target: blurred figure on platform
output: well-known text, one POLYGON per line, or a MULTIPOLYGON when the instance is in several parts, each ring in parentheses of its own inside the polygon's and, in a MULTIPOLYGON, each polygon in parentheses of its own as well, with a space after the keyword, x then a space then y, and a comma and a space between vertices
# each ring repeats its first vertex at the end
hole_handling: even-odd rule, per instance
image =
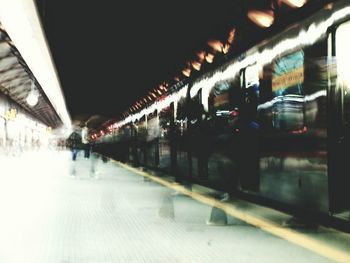
POLYGON ((89 139, 88 127, 86 125, 82 128, 81 137, 83 145, 84 153, 84 158, 88 159, 90 157, 91 147, 89 139))
POLYGON ((72 153, 72 160, 75 161, 77 157, 80 145, 81 145, 82 141, 82 139, 80 135, 75 131, 71 133, 67 140, 67 145, 70 149, 72 153))

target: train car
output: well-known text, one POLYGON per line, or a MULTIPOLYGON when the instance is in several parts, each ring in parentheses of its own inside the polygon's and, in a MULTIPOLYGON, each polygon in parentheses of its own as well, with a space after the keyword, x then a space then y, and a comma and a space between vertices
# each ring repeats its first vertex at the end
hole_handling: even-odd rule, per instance
POLYGON ((270 39, 252 48, 210 74, 194 81, 189 92, 192 105, 191 114, 188 115, 193 137, 192 158, 192 168, 194 164, 200 172, 192 169, 192 175, 221 182, 223 186, 230 187, 310 210, 324 212, 337 212, 350 208, 349 191, 350 182, 346 169, 349 134, 348 129, 349 117, 347 113, 349 79, 348 69, 349 53, 346 47, 348 40, 345 34, 350 33, 350 11, 349 3, 345 1, 338 1, 270 39))
POLYGON ((328 5, 303 21, 294 24, 275 36, 253 47, 210 72, 190 81, 140 112, 115 125, 117 130, 127 123, 135 126, 136 150, 130 152, 133 160, 138 160, 141 165, 168 170, 180 181, 185 180, 215 187, 232 193, 241 192, 259 196, 310 211, 333 214, 344 211, 350 211, 350 177, 347 170, 350 147, 350 77, 349 70, 350 52, 348 47, 350 30, 350 2, 344 0, 328 5))

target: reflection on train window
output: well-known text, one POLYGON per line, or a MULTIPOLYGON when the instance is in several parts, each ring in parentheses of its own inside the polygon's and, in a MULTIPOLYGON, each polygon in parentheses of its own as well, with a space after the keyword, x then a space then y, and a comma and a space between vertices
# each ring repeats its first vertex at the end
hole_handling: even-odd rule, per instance
POLYGON ((159 116, 159 125, 161 130, 160 131, 160 137, 163 138, 169 138, 171 125, 170 126, 173 116, 173 112, 170 106, 170 105, 167 107, 166 107, 160 111, 159 116))
MULTIPOLYGON (((129 124, 127 124, 120 128, 119 131, 120 129, 123 133, 123 137, 128 138, 132 137, 131 136, 131 128, 129 124)), ((118 133, 118 129, 117 131, 118 133)))
POLYGON ((212 110, 213 109, 224 109, 228 107, 229 101, 229 90, 230 86, 228 82, 226 81, 216 84, 211 92, 210 96, 211 98, 212 99, 210 105, 212 110))
POLYGON ((143 139, 145 139, 147 132, 147 126, 146 117, 144 114, 140 120, 136 121, 136 123, 135 123, 137 128, 138 138, 143 139))
POLYGON ((313 129, 318 131, 318 134, 323 134, 325 137, 327 124, 327 101, 326 99, 328 83, 328 76, 330 68, 332 65, 327 57, 327 42, 325 38, 308 48, 304 49, 305 57, 305 64, 303 93, 305 96, 304 110, 305 120, 305 126, 309 129, 313 129))
POLYGON ((186 99, 185 97, 181 97, 177 103, 176 116, 175 122, 176 132, 177 135, 182 136, 187 132, 187 126, 186 107, 186 99))
POLYGON ((302 86, 304 79, 304 52, 301 50, 275 60, 274 63, 272 77, 272 90, 275 96, 281 96, 289 94, 298 95, 302 95, 302 86))
POLYGON ((258 120, 261 127, 266 131, 270 130, 288 132, 294 134, 301 134, 316 128, 326 128, 326 94, 328 65, 327 60, 327 42, 323 40, 315 44, 302 50, 298 50, 275 59, 272 63, 264 66, 260 75, 260 89, 258 111, 258 120))
POLYGON ((150 113, 147 117, 147 141, 151 141, 159 137, 159 120, 157 112, 157 110, 153 111, 155 112, 150 113))
POLYGON ((204 114, 204 111, 202 103, 202 89, 199 89, 196 95, 189 100, 188 107, 188 112, 187 116, 189 117, 191 124, 198 124, 199 120, 202 118, 202 114, 204 114))
POLYGON ((209 124, 213 132, 219 134, 223 132, 226 133, 232 133, 236 124, 239 111, 238 107, 241 99, 241 93, 240 86, 239 77, 238 75, 232 79, 223 81, 216 84, 212 89, 209 94, 208 100, 209 112, 209 124))

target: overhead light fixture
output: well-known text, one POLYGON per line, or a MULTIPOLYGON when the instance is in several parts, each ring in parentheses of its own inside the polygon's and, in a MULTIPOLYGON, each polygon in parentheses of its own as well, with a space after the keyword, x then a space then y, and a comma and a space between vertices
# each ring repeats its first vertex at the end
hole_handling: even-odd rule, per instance
POLYGON ((168 84, 164 82, 165 83, 160 84, 159 87, 161 90, 166 91, 167 90, 167 86, 168 84))
POLYGON ((259 26, 264 28, 268 28, 269 27, 273 24, 274 20, 274 14, 272 10, 250 10, 247 15, 249 19, 259 26))
POLYGON ((223 47, 222 52, 225 54, 227 54, 229 51, 231 47, 229 43, 226 43, 223 47))
POLYGON ((212 63, 214 59, 214 54, 210 53, 208 53, 205 58, 205 59, 208 63, 212 63))
POLYGON ((196 53, 200 63, 202 63, 204 61, 206 54, 206 52, 202 50, 203 51, 199 51, 196 53))
POLYGON ((197 61, 192 61, 191 64, 194 69, 198 71, 200 71, 201 67, 201 63, 200 63, 197 61))
POLYGON ((228 34, 227 43, 232 44, 235 38, 236 30, 235 28, 232 28, 229 32, 228 34))
POLYGON ((189 77, 191 74, 191 69, 190 68, 186 68, 182 70, 182 74, 186 76, 187 77, 189 77))
POLYGON ((210 40, 206 43, 215 51, 222 52, 223 50, 223 45, 221 41, 217 40, 210 40))
POLYGON ((289 6, 293 8, 299 8, 305 5, 307 1, 308 0, 279 0, 279 1, 284 3, 289 6))
POLYGON ((31 81, 31 90, 28 95, 26 99, 27 102, 30 107, 34 107, 38 102, 39 97, 39 93, 35 87, 34 83, 35 82, 31 81))

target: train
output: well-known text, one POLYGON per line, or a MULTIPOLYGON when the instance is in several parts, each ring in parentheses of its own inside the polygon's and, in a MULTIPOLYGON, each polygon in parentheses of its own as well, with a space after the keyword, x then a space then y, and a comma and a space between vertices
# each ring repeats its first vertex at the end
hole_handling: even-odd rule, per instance
POLYGON ((232 193, 244 193, 305 211, 333 215, 350 212, 350 173, 347 169, 350 159, 350 48, 350 1, 344 0, 329 4, 303 20, 293 24, 281 32, 259 43, 200 76, 178 83, 166 94, 150 105, 114 124, 94 138, 101 152, 121 161, 158 170, 173 175, 176 181, 195 183, 232 193))

